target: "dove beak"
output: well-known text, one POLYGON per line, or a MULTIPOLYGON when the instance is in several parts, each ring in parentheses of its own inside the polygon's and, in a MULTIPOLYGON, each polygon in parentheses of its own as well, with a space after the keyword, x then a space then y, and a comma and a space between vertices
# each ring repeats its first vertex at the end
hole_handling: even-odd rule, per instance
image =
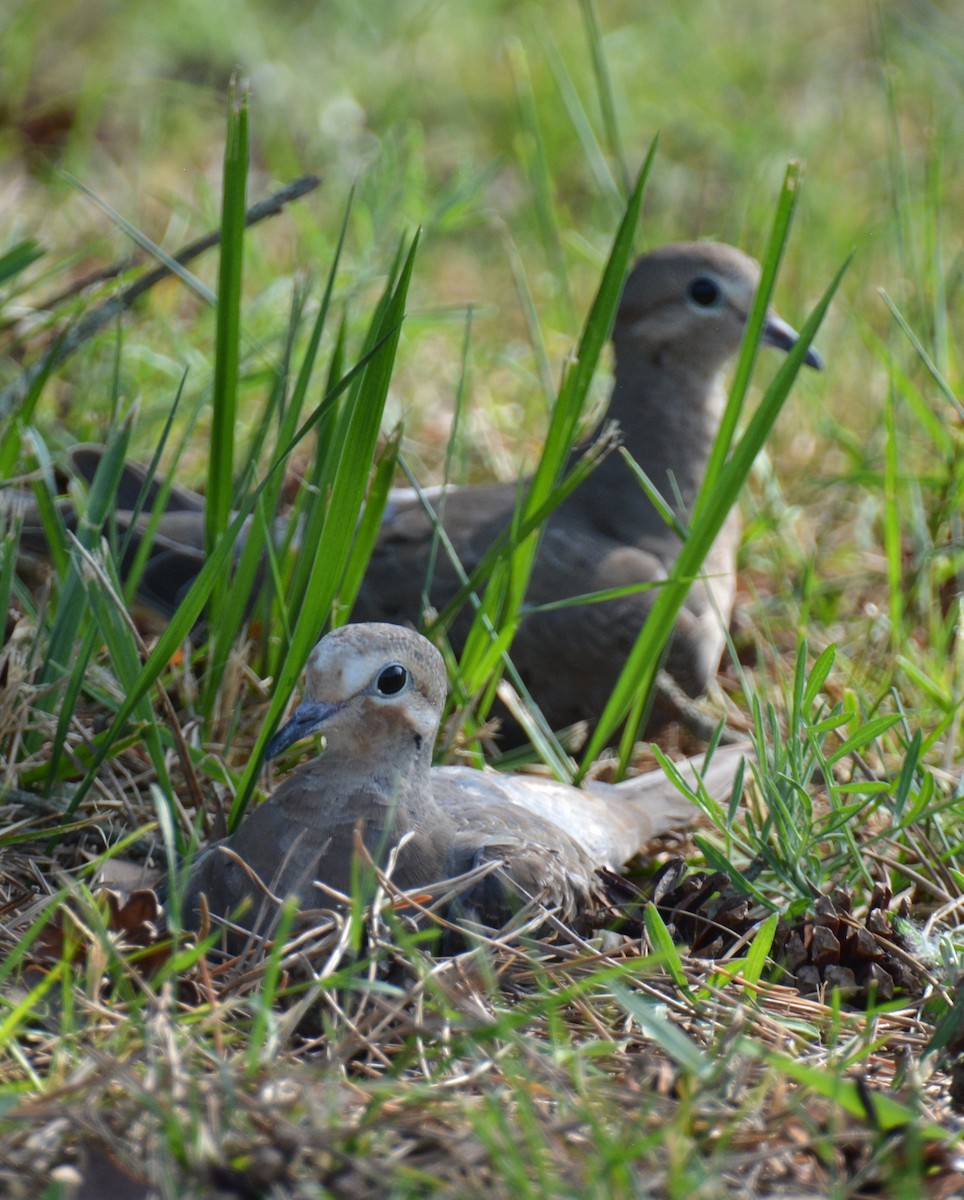
POLYGON ((342 708, 342 704, 329 704, 317 702, 305 702, 298 706, 284 726, 275 733, 266 746, 265 755, 268 760, 274 758, 291 745, 318 731, 328 719, 342 708))
MULTIPOLYGON (((762 336, 762 343, 788 352, 799 340, 799 334, 787 323, 775 314, 770 313, 767 317, 762 336)), ((804 363, 817 370, 822 370, 824 365, 822 357, 813 347, 809 347, 804 359, 804 363)))

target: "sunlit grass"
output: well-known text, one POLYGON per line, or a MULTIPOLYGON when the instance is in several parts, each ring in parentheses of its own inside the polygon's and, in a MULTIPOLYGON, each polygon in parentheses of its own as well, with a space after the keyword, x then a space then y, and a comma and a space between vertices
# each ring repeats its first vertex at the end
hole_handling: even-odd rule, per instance
MULTIPOLYGON (((16 513, 0 537, 0 596, 9 615, 0 663, 0 745, 6 806, 0 1088, 10 1186, 61 1195, 48 1170, 72 1154, 110 1151, 173 1197, 238 1183, 293 1195, 720 1196, 767 1171, 802 1194, 848 1196, 864 1185, 913 1196, 952 1166, 937 1126, 952 1127, 937 1051, 953 1043, 964 865, 960 813, 961 372, 953 319, 960 300, 960 56, 964 34, 950 9, 696 3, 656 14, 626 4, 298 7, 148 6, 137 1, 112 14, 98 5, 20 6, 4 16, 0 290, 3 387, 117 286, 93 282, 49 311, 36 305, 131 252, 130 226, 171 252, 218 225, 223 247, 193 263, 201 293, 170 280, 26 390, 0 426, 2 478, 23 477, 44 503, 55 568, 49 585, 30 588, 15 576, 16 513), (752 916, 750 929, 712 963, 693 957, 652 905, 627 939, 543 941, 526 933, 446 960, 403 907, 353 913, 317 931, 316 944, 231 976, 185 945, 151 975, 90 893, 88 863, 104 854, 157 863, 241 815, 263 786, 261 751, 323 626, 347 616, 397 463, 422 483, 513 476, 545 463, 519 513, 516 546, 475 581, 483 615, 461 665, 450 656, 455 710, 470 735, 520 604, 531 545, 526 519, 558 498, 558 477, 583 415, 608 392, 604 338, 615 290, 599 282, 630 258, 635 228, 628 185, 659 133, 635 248, 698 235, 730 240, 763 258, 781 311, 817 338, 829 368, 822 379, 794 377, 799 361, 757 366, 733 445, 693 520, 684 581, 731 504, 741 502, 744 629, 709 710, 751 731, 758 749, 749 789, 721 806, 697 795, 708 821, 682 848, 696 870, 719 870, 752 916), (209 564, 161 632, 129 623, 121 582, 101 548, 123 457, 152 460, 212 496, 209 564), (906 949, 927 983, 924 996, 852 1007, 841 991, 806 998, 780 970, 780 922, 807 918, 818 894, 844 889, 861 921, 877 884, 911 903, 906 949), (75 542, 59 525, 48 484, 65 447, 86 439, 109 445, 75 542), (240 208, 309 170, 323 176, 318 192, 241 236, 240 208), (249 128, 238 112, 223 167, 229 77, 237 67, 250 89, 249 128), (78 933, 44 959, 41 933, 57 905, 73 912, 78 933), (235 539, 250 516, 249 540, 231 581, 235 539), (591 353, 565 371, 581 332, 591 353), (307 481, 290 509, 286 473, 307 481)), ((678 590, 670 587, 584 764, 588 769, 644 699, 678 590)), ((564 774, 576 766, 546 737, 542 755, 564 774)))

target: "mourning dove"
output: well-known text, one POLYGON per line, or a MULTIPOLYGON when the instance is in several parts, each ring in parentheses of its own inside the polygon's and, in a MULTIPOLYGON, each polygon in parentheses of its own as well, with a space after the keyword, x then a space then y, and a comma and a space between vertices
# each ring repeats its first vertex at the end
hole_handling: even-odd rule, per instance
MULTIPOLYGON (((342 893, 351 893, 356 829, 376 864, 384 868, 396 851, 392 880, 401 889, 429 887, 491 861, 502 864, 468 895, 463 909, 497 927, 526 899, 538 900, 578 925, 596 885, 596 867, 619 868, 662 831, 691 822, 697 811, 661 772, 613 785, 595 784, 585 790, 547 780, 458 767, 432 767, 432 752, 446 695, 446 677, 442 656, 423 636, 398 625, 371 623, 343 626, 321 639, 309 659, 304 700, 268 746, 269 757, 309 734, 323 734, 323 754, 299 768, 227 838, 211 845, 195 859, 181 898, 182 922, 197 927, 202 893, 212 914, 236 917, 244 929, 270 930, 277 915, 276 902, 294 894, 306 909, 330 905, 315 880, 342 893)), ((706 783, 719 796, 729 792, 744 751, 732 747, 717 752, 706 783)), ((696 761, 680 765, 692 774, 696 761)))
MULTIPOLYGON (((726 401, 723 371, 738 349, 760 275, 759 264, 739 250, 725 244, 681 243, 656 249, 639 259, 625 285, 614 326, 615 380, 608 415, 617 421, 625 448, 683 520, 688 521, 726 401)), ((622 456, 612 454, 557 508, 545 525, 525 602, 530 609, 582 594, 665 580, 678 554, 681 539, 656 510, 622 456)), ((652 588, 615 599, 524 615, 509 652, 524 684, 554 730, 599 716, 656 596, 652 588)), ((444 553, 433 554, 435 528, 417 496, 400 492, 392 496, 352 617, 421 625, 425 596, 440 611, 461 588, 459 575, 444 553), (434 558, 434 576, 425 580, 434 558)), ((735 593, 735 561, 740 532, 738 513, 732 511, 704 563, 704 578, 694 583, 679 616, 666 663, 670 675, 691 697, 701 693, 718 668, 735 593)), ((203 563, 203 499, 179 489, 164 515, 140 587, 139 597, 169 616, 203 563)), ((511 519, 519 492, 517 482, 449 489, 441 522, 463 568, 470 573, 511 519)), ((786 351, 798 340, 793 329, 772 312, 764 325, 763 342, 786 351)), ((450 633, 456 652, 461 649, 472 614, 465 608, 450 633)), ((29 550, 42 542, 42 527, 27 519, 22 540, 29 550)), ((74 455, 75 466, 88 475, 95 460, 89 447, 74 455)), ((503 733, 506 745, 519 739, 510 722, 503 733)), ((820 357, 811 349, 804 361, 820 369, 820 357)), ((124 483, 136 495, 136 468, 124 483)), ((130 524, 130 514, 119 513, 119 524, 130 524)))
MULTIPOLYGON (((186 488, 150 476, 145 465, 125 462, 117 487, 113 515, 120 538, 127 543, 119 568, 124 580, 133 563, 163 487, 169 488, 138 586, 136 599, 164 618, 171 618, 205 563, 205 497, 186 488)), ((31 496, 20 493, 0 492, 0 506, 22 513, 20 549, 28 555, 45 557, 49 550, 42 518, 31 496)), ((91 485, 105 453, 105 447, 97 444, 83 444, 72 447, 67 455, 73 474, 91 485)), ((67 529, 77 531, 78 517, 71 499, 60 499, 56 507, 67 529)), ((235 558, 240 556, 249 519, 235 546, 235 558)))
MULTIPOLYGON (((683 243, 663 247, 640 258, 626 282, 614 326, 615 380, 608 415, 619 423, 623 446, 685 522, 689 519, 726 402, 723 371, 739 347, 760 274, 759 264, 739 250, 723 244, 683 243)), ((612 454, 547 519, 525 602, 531 608, 583 594, 665 579, 678 554, 681 540, 653 506, 622 456, 612 454)), ((553 729, 599 717, 654 601, 655 588, 621 598, 525 615, 509 651, 527 689, 553 729)), ((704 562, 705 579, 694 583, 678 619, 666 665, 671 676, 691 697, 701 693, 718 668, 735 594, 735 562, 740 533, 739 518, 734 509, 704 562)), ((395 505, 383 526, 352 616, 359 620, 417 621, 434 537, 432 523, 417 499, 395 505)), ((445 499, 442 523, 464 569, 470 574, 497 535, 508 525, 519 493, 516 483, 453 490, 445 499)), ((428 594, 434 608, 441 610, 459 590, 461 580, 441 551, 428 594)), ((790 326, 770 312, 763 331, 763 342, 787 351, 799 338, 790 326)), ((466 612, 452 633, 456 649, 462 644, 471 614, 466 612)), ((805 362, 820 369, 820 358, 810 350, 805 362)))

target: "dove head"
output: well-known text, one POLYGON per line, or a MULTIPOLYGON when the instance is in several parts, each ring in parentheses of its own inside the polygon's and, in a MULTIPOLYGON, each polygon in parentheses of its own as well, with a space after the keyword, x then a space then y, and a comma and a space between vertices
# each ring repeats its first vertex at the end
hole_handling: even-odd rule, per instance
POLYGON ((401 626, 379 623, 358 623, 331 631, 317 644, 308 660, 304 698, 289 720, 268 743, 266 754, 269 759, 303 738, 321 732, 327 740, 326 757, 366 758, 416 755, 429 763, 447 691, 445 667, 441 655, 424 637, 401 626))
MULTIPOLYGON (((661 369, 671 368, 675 362, 707 378, 717 375, 738 350, 761 274, 758 262, 738 249, 725 244, 696 242, 666 245, 641 257, 628 277, 617 314, 613 336, 617 355, 640 356, 661 369)), ((788 351, 798 340, 798 334, 774 312, 768 312, 761 342, 788 351)), ((818 370, 823 366, 819 354, 810 348, 804 361, 818 370)))

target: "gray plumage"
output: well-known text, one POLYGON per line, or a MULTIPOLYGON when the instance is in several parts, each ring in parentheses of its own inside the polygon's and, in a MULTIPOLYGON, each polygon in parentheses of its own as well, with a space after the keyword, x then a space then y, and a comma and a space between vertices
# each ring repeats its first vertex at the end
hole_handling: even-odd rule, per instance
MULTIPOLYGON (((723 244, 686 243, 666 246, 640 258, 626 283, 614 327, 615 379, 608 415, 619 423, 623 445, 685 522, 689 518, 726 402, 723 373, 739 346, 761 272, 757 263, 737 249, 723 244)), ((680 550, 680 539, 654 508, 621 455, 611 455, 548 519, 525 601, 533 607, 584 593, 665 579, 680 550)), ((599 716, 657 594, 653 589, 619 599, 526 616, 516 634, 510 652, 527 688, 554 730, 599 716)), ((718 668, 735 594, 735 563, 740 534, 739 516, 734 509, 704 563, 705 580, 693 584, 677 623, 666 666, 676 681, 691 696, 701 693, 718 668)), ((359 620, 417 621, 432 539, 432 524, 419 503, 398 503, 384 524, 352 616, 359 620)), ((454 489, 445 498, 443 525, 465 569, 470 573, 511 516, 517 495, 516 483, 454 489)), ((435 609, 442 609, 460 587, 457 575, 441 551, 429 596, 435 609)), ((798 335, 774 314, 768 316, 763 341, 786 351, 798 335)), ((470 614, 453 631, 456 647, 464 636, 470 614)), ((806 360, 818 368, 821 360, 813 353, 806 360)))
MULTIPOLYGON (((680 243, 655 250, 639 259, 626 283, 614 327, 615 381, 608 416, 617 420, 625 447, 685 522, 690 515, 725 403, 723 372, 738 348, 759 279, 759 264, 739 250, 723 244, 680 243)), ((525 602, 534 607, 584 593, 664 580, 679 552, 680 540, 653 507, 622 457, 614 453, 559 507, 546 524, 525 602)), ((654 601, 655 588, 619 599, 528 615, 522 620, 510 653, 529 691, 554 730, 599 716, 654 601)), ((398 493, 389 506, 353 615, 354 619, 420 624, 433 537, 433 524, 416 498, 398 493)), ((718 668, 734 598, 739 519, 734 510, 706 558, 703 579, 694 582, 677 623, 666 666, 678 684, 693 697, 702 692, 718 668)), ((178 488, 167 507, 140 586, 140 598, 170 616, 203 563, 203 499, 178 488)), ((470 573, 511 518, 519 487, 512 483, 450 489, 445 498, 443 525, 464 568, 470 573)), ((457 592, 460 580, 444 553, 439 551, 429 593, 431 606, 441 610, 457 592)), ((798 339, 794 331, 773 313, 769 314, 762 341, 787 351, 798 339)), ((134 467, 123 482, 118 507, 133 506, 139 479, 134 467)), ((42 529, 27 517, 22 541, 29 550, 43 544, 42 529)), ((451 630, 454 648, 459 651, 471 618, 467 608, 451 630)), ((80 448, 73 459, 84 474, 92 468, 91 450, 80 448)), ((520 732, 508 721, 503 742, 518 741, 520 732)), ((821 360, 812 350, 805 361, 818 368, 821 360)), ((132 521, 122 510, 117 517, 122 529, 132 521)))
MULTIPOLYGON (((662 773, 616 785, 591 785, 588 791, 541 779, 430 764, 446 691, 442 656, 419 634, 398 626, 377 623, 345 626, 329 634, 315 647, 308 666, 305 699, 269 746, 269 755, 316 731, 327 739, 324 753, 298 769, 228 837, 204 850, 194 862, 181 901, 182 920, 196 926, 202 893, 211 912, 227 917, 249 903, 239 922, 246 929, 270 930, 277 911, 272 897, 298 896, 302 909, 329 904, 315 879, 342 893, 351 892, 356 828, 377 864, 384 867, 399 844, 392 879, 403 890, 436 884, 494 860, 502 865, 466 898, 467 909, 490 925, 500 925, 527 896, 559 910, 566 919, 579 923, 596 885, 596 867, 619 868, 659 833, 691 821, 696 812, 662 773)), ((718 795, 728 792, 743 753, 730 747, 716 759, 707 785, 718 795)))

